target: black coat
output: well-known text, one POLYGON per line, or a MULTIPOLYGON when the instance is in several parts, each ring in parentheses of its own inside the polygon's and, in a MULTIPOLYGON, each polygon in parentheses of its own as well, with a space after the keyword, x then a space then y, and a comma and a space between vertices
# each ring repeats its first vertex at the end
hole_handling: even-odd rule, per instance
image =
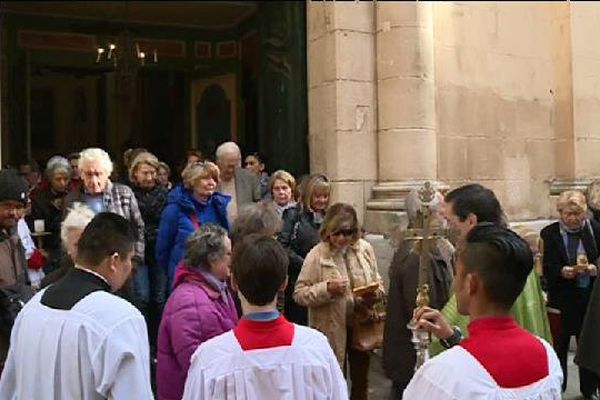
POLYGON ((597 281, 594 285, 588 305, 586 314, 581 328, 575 361, 579 366, 593 372, 596 376, 600 376, 600 353, 598 350, 598 339, 600 336, 600 286, 597 281))
POLYGON ((290 321, 307 326, 307 312, 306 308, 299 305, 293 300, 292 296, 297 279, 307 254, 320 240, 318 232, 321 224, 316 222, 313 212, 306 210, 301 210, 296 206, 285 210, 282 217, 282 229, 277 238, 286 250, 289 258, 288 275, 288 284, 285 294, 285 303, 284 314, 290 321))
POLYGON ((133 185, 132 189, 135 195, 144 225, 144 237, 146 242, 145 249, 145 262, 149 265, 154 265, 156 241, 161 215, 167 203, 168 190, 164 186, 156 184, 151 190, 146 190, 133 185))
MULTIPOLYGON (((561 311, 561 329, 571 334, 578 334, 581 327, 592 287, 595 277, 591 279, 592 284, 586 289, 577 288, 576 279, 566 279, 562 277, 561 272, 562 268, 571 264, 561 235, 559 221, 545 227, 540 234, 544 244, 543 265, 543 273, 547 286, 549 298, 549 305, 561 311)), ((589 262, 598 265, 600 242, 600 223, 590 220, 583 233, 582 240, 589 262)))
MULTIPOLYGON (((411 342, 412 334, 407 325, 411 319, 415 306, 418 285, 419 265, 419 254, 411 251, 407 242, 402 242, 394 254, 389 270, 390 284, 388 294, 383 349, 383 367, 386 376, 396 383, 405 387, 413 376, 416 359, 416 352, 411 342)), ((429 256, 430 265, 428 279, 430 287, 430 306, 437 309, 442 309, 450 297, 451 288, 453 277, 452 266, 450 257, 445 257, 434 247, 429 256)))
POLYGON ((51 258, 50 262, 56 261, 57 264, 61 254, 61 245, 60 232, 63 214, 63 205, 64 199, 67 193, 54 193, 49 186, 34 195, 31 200, 32 206, 31 213, 26 219, 31 230, 33 231, 34 220, 39 219, 44 220, 45 230, 51 234, 44 239, 44 249, 49 252, 51 258), (58 207, 54 204, 56 200, 58 207))

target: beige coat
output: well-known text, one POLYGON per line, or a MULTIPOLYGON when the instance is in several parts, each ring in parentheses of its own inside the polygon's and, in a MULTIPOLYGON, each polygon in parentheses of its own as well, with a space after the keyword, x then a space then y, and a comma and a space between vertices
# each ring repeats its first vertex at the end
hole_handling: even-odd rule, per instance
POLYGON ((350 284, 345 295, 332 297, 327 290, 327 281, 336 278, 348 278, 348 273, 353 274, 349 282, 353 282, 355 287, 363 286, 368 283, 379 282, 383 293, 383 284, 377 268, 377 264, 373 248, 367 241, 360 239, 354 245, 350 247, 346 255, 331 249, 329 243, 320 241, 308 254, 305 259, 295 287, 293 297, 298 304, 308 307, 308 320, 310 326, 320 331, 326 335, 342 369, 344 364, 346 351, 347 328, 354 313, 354 304, 350 284))

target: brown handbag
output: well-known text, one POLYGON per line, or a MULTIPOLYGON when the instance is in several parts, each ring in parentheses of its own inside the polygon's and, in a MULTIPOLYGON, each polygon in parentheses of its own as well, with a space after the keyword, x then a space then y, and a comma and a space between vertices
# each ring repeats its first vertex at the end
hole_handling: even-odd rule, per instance
MULTIPOLYGON (((378 298, 372 306, 368 307, 361 305, 356 307, 355 315, 352 323, 351 342, 351 347, 357 350, 364 351, 369 351, 382 347, 386 313, 385 312, 385 297, 384 293, 380 293, 378 298)), ((353 292, 356 302, 357 294, 361 294, 366 291, 379 291, 379 283, 363 287, 354 289, 353 292)))
POLYGON ((369 319, 365 321, 361 321, 355 320, 352 326, 351 348, 362 351, 370 351, 382 347, 385 321, 385 313, 384 313, 375 320, 373 319, 369 319))
POLYGON ((385 293, 381 291, 379 282, 373 282, 361 287, 355 287, 352 271, 348 271, 348 276, 352 289, 353 296, 356 303, 351 330, 350 346, 354 349, 361 351, 369 351, 382 347, 386 312, 385 301, 385 293), (371 305, 361 304, 356 304, 357 299, 369 293, 376 295, 376 300, 371 305))

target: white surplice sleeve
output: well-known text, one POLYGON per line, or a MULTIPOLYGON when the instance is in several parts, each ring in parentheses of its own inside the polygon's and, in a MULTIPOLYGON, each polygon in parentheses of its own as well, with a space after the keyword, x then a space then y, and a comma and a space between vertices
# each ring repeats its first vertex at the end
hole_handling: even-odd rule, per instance
POLYGON ((192 363, 189 370, 184 389, 182 400, 199 400, 207 398, 205 392, 205 377, 202 368, 196 368, 196 364, 192 363))
POLYGON ((97 392, 105 397, 116 400, 141 399, 139 400, 154 399, 150 383, 149 358, 149 348, 146 324, 142 316, 138 315, 127 318, 114 327, 97 350, 92 359, 97 392))
POLYGON ((325 339, 324 351, 327 351, 327 356, 329 363, 329 368, 331 376, 331 392, 331 400, 346 400, 349 398, 348 395, 347 383, 344 377, 343 373, 341 369, 338 361, 334 353, 329 344, 325 339))

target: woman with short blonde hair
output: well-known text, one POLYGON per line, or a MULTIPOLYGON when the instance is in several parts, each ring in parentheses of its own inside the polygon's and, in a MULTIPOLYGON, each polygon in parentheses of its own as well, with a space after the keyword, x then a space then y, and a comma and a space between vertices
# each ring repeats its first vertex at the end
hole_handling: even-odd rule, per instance
POLYGON ((286 289, 285 308, 285 315, 288 320, 303 325, 308 323, 306 307, 297 304, 292 298, 293 290, 297 277, 307 254, 320 240, 319 231, 329 204, 331 186, 324 174, 313 174, 307 178, 303 187, 300 201, 296 206, 284 210, 282 218, 282 228, 278 238, 280 242, 288 251, 290 262, 288 269, 288 285, 286 289))
POLYGON ((188 237, 202 225, 208 223, 213 223, 229 231, 230 223, 227 217, 226 208, 232 197, 216 191, 217 185, 220 179, 220 172, 218 166, 211 162, 204 162, 200 161, 187 165, 182 172, 182 183, 174 187, 169 194, 169 201, 161 217, 156 246, 156 254, 157 264, 166 268, 168 277, 167 290, 171 290, 175 270, 182 259, 185 251, 185 244, 188 237))
POLYGON ((155 350, 158 327, 167 295, 167 277, 164 267, 156 263, 155 253, 157 234, 161 215, 167 203, 168 190, 157 182, 157 176, 159 165, 158 158, 150 152, 144 151, 137 154, 129 163, 129 180, 133 191, 136 197, 141 215, 144 222, 145 250, 145 265, 134 284, 135 292, 144 293, 144 297, 148 298, 148 313, 147 320, 151 349, 155 350))
MULTIPOLYGON (((587 202, 583 192, 571 190, 560 194, 557 204, 557 210, 559 214, 559 221, 542 228, 541 235, 543 242, 543 275, 546 281, 548 292, 548 307, 560 310, 561 325, 559 337, 553 343, 564 373, 563 391, 567 384, 567 358, 571 336, 579 337, 585 314, 598 271, 596 263, 600 255, 600 224, 587 217, 587 202)), ((584 396, 590 396, 595 389, 596 382, 592 372, 580 366, 580 389, 584 396)))
POLYGON ((269 182, 268 189, 276 209, 281 218, 286 209, 293 207, 297 204, 294 198, 294 193, 296 189, 296 182, 293 176, 288 172, 284 170, 278 170, 272 174, 269 182))
POLYGON ((568 190, 570 191, 565 191, 560 194, 557 203, 557 211, 561 212, 568 209, 573 212, 577 212, 584 213, 587 211, 587 204, 585 195, 581 191, 575 190, 568 190))
POLYGON ((134 182, 135 178, 135 174, 141 165, 146 165, 150 167, 155 170, 155 176, 158 171, 159 166, 160 166, 158 158, 148 151, 140 153, 131 161, 128 173, 129 175, 130 182, 134 182))
POLYGON ((191 189, 196 183, 199 179, 211 177, 218 186, 220 179, 220 172, 218 166, 211 162, 207 161, 205 162, 198 162, 190 164, 183 169, 182 176, 183 184, 186 189, 191 189))

